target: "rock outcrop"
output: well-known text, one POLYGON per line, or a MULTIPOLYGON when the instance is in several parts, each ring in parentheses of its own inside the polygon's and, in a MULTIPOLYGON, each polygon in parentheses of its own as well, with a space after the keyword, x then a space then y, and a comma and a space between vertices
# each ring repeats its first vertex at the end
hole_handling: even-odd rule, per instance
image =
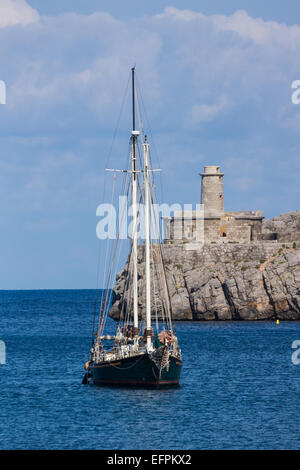
MULTIPOLYGON (((300 212, 283 215, 265 223, 265 230, 280 233, 276 241, 259 241, 247 243, 226 243, 203 245, 176 242, 153 247, 154 261, 151 268, 152 276, 152 283, 155 293, 152 300, 152 310, 159 320, 163 316, 159 293, 162 289, 162 277, 159 255, 161 250, 164 260, 164 266, 173 316, 175 320, 193 320, 197 321, 220 320, 300 320, 300 224, 300 212)), ((126 265, 118 275, 114 291, 114 301, 110 314, 114 318, 118 320, 122 306, 124 287, 128 269, 126 265)), ((143 255, 141 246, 139 253, 139 291, 141 295, 139 309, 143 316, 145 301, 143 296, 145 291, 143 272, 143 255)))
POLYGON ((276 239, 279 241, 286 241, 288 242, 300 239, 300 211, 296 211, 282 214, 274 218, 269 220, 265 219, 262 225, 263 238, 268 239, 276 239))

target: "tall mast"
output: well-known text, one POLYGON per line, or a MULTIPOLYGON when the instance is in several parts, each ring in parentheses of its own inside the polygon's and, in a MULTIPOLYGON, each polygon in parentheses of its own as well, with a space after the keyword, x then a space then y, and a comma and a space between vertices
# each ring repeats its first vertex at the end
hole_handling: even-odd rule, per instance
POLYGON ((151 314, 151 289, 150 266, 150 199, 149 176, 149 146, 145 137, 145 142, 143 143, 144 163, 144 180, 145 202, 145 269, 146 291, 146 319, 147 341, 147 348, 148 350, 152 348, 152 340, 151 333, 152 335, 151 314))
POLYGON ((137 261, 137 167, 136 154, 137 140, 139 133, 135 128, 135 69, 133 66, 132 71, 132 192, 133 228, 133 244, 132 248, 133 270, 133 304, 134 326, 134 334, 136 338, 138 334, 138 284, 137 261))

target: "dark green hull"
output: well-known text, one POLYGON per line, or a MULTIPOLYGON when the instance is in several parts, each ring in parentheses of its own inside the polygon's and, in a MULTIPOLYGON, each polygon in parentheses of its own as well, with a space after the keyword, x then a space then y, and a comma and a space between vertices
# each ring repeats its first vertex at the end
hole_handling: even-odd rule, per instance
POLYGON ((182 365, 182 362, 178 359, 170 355, 168 371, 165 367, 161 372, 146 352, 145 354, 139 356, 131 357, 100 364, 91 364, 89 370, 89 382, 100 385, 116 385, 139 386, 165 386, 178 385, 179 383, 182 365))

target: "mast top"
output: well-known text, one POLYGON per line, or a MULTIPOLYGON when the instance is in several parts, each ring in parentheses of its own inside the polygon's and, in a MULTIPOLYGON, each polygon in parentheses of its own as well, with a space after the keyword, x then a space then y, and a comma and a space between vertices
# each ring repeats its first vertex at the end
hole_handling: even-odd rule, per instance
POLYGON ((134 67, 131 69, 132 73, 132 128, 134 132, 136 130, 135 125, 135 67, 134 67))

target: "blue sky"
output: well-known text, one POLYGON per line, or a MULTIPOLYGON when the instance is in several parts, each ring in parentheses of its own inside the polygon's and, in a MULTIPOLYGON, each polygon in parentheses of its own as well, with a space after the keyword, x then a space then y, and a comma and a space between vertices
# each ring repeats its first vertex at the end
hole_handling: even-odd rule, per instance
MULTIPOLYGON (((0 172, 1 242, 0 289, 58 288, 94 288, 96 281, 97 247, 95 213, 103 192, 103 174, 130 68, 135 63, 163 172, 164 202, 198 203, 200 195, 200 172, 205 164, 219 164, 224 171, 225 209, 230 210, 263 210, 267 218, 299 208, 300 148, 300 106, 291 103, 292 82, 300 78, 300 3, 292 0, 287 3, 280 1, 167 1, 26 0, 0 0, 0 77, 7 85, 7 105, 0 105, 0 172)), ((120 165, 127 150, 129 121, 124 117, 111 159, 111 165, 120 165)))

